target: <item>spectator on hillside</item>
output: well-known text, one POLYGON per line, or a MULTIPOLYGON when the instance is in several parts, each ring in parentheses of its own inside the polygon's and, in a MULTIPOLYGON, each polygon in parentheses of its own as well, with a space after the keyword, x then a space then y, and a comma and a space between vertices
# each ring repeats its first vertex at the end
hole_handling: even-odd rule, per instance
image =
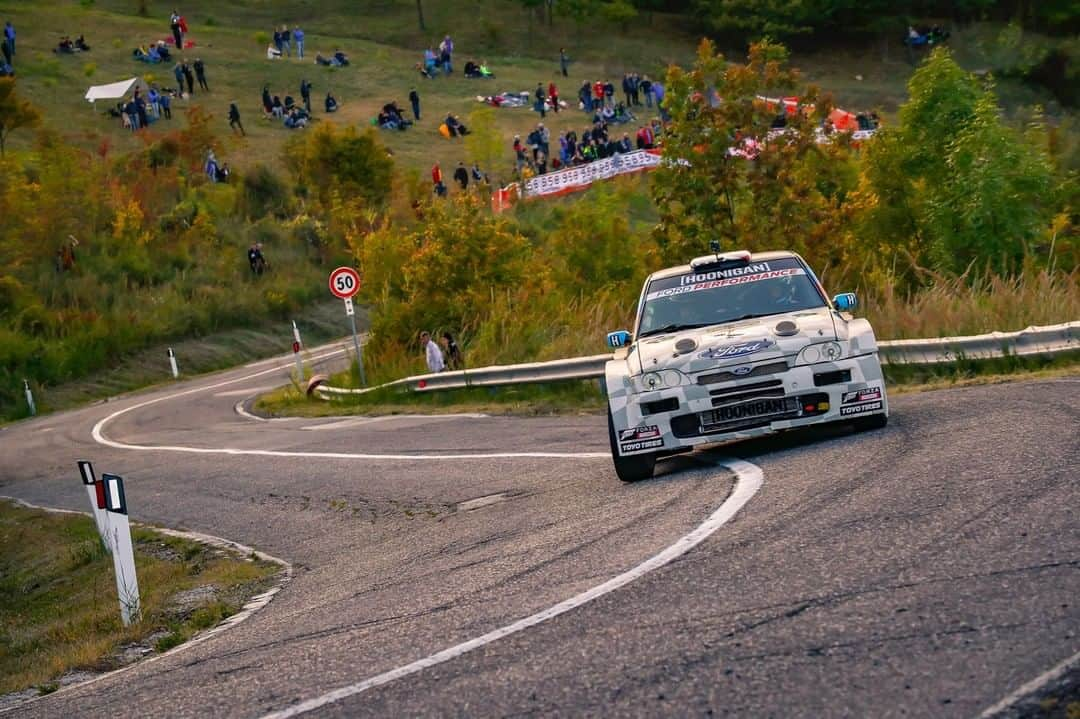
POLYGON ((429 331, 421 331, 420 336, 421 347, 425 352, 425 359, 429 372, 434 373, 442 372, 446 369, 445 362, 441 351, 436 343, 432 341, 429 331))
POLYGON ((242 125, 239 111, 236 102, 230 103, 228 117, 229 115, 229 123, 230 127, 234 132, 238 129, 243 137, 246 133, 242 125))
POLYGON ((339 106, 338 102, 335 98, 330 91, 328 91, 325 100, 325 113, 331 113, 336 112, 339 106))
POLYGON ((548 88, 547 95, 548 93, 548 100, 551 105, 554 112, 559 113, 559 103, 558 90, 554 82, 550 82, 548 88))
POLYGON ((5 25, 4 34, 4 38, 7 42, 7 46, 11 56, 16 55, 16 32, 11 22, 7 21, 5 25))
POLYGON ((250 267, 253 274, 257 276, 263 274, 268 265, 262 252, 262 244, 256 242, 252 244, 247 253, 250 267))
MULTIPOLYGON (((0 52, 2 52, 4 60, 4 64, 6 68, 10 68, 13 60, 13 55, 9 41, 6 37, 0 42, 0 52)), ((2 76, 7 73, 0 73, 0 76, 2 76)))
POLYGON ((462 160, 460 161, 453 175, 454 180, 460 184, 463 191, 468 189, 469 174, 462 160))
POLYGON ((182 71, 188 88, 189 94, 194 95, 194 74, 192 71, 190 66, 186 62, 182 62, 182 71))
POLYGON ((592 94, 591 84, 586 80, 579 89, 578 94, 579 100, 581 107, 587 114, 591 114, 593 109, 592 94))
POLYGON ((446 188, 443 182, 442 172, 438 162, 436 162, 432 168, 431 174, 432 178, 434 191, 438 196, 442 196, 446 194, 446 188))
POLYGON ((181 17, 178 12, 174 9, 170 17, 170 27, 177 50, 181 50, 183 48, 183 44, 181 24, 181 17))
POLYGON ((209 90, 205 74, 205 66, 201 58, 196 58, 193 65, 194 72, 199 84, 200 88, 208 92, 209 90))
POLYGON ((534 103, 534 110, 540 113, 542 119, 546 116, 546 95, 542 83, 538 83, 534 94, 536 99, 534 103))
POLYGON ((178 96, 182 98, 184 94, 184 79, 185 79, 183 67, 181 62, 177 62, 173 70, 174 76, 176 80, 178 89, 178 96))
POLYGON ((464 363, 462 354, 458 345, 451 334, 448 332, 443 332, 439 341, 445 356, 446 368, 452 371, 464 369, 464 363))
POLYGON ((560 48, 560 64, 561 72, 564 77, 568 77, 568 71, 569 59, 566 53, 565 48, 560 48))
POLYGON ((300 88, 300 92, 302 100, 306 110, 310 113, 311 111, 310 94, 312 86, 306 79, 301 79, 300 88))
POLYGON ((642 78, 640 86, 641 91, 644 96, 646 105, 648 108, 652 108, 653 103, 652 82, 647 75, 642 78))
POLYGON ((278 55, 279 56, 283 55, 283 41, 281 35, 281 31, 275 27, 273 33, 273 43, 278 55))
POLYGON ((293 39, 297 48, 297 55, 299 59, 303 59, 304 55, 304 43, 305 35, 303 30, 299 26, 295 26, 293 32, 293 39))
POLYGON ((161 113, 165 119, 171 119, 171 100, 168 92, 163 91, 158 94, 158 104, 161 113))
POLYGON ((420 98, 415 87, 410 89, 409 98, 415 121, 420 121, 420 98))
POLYGON ((439 47, 439 58, 445 75, 449 75, 452 71, 452 57, 454 46, 451 38, 447 33, 439 47))
POLYGON ((295 105, 290 112, 284 116, 283 125, 289 129, 299 129, 305 127, 307 123, 307 118, 295 105))
POLYGON ((283 25, 280 32, 283 53, 291 58, 291 35, 287 25, 283 25))

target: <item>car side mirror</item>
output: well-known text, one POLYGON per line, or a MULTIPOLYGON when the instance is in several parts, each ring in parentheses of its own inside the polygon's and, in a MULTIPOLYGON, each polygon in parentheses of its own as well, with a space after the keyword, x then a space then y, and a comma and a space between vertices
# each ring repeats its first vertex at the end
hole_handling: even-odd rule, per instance
POLYGON ((607 334, 607 344, 609 348, 616 349, 627 346, 631 341, 631 336, 629 332, 625 330, 620 330, 607 334))
POLYGON ((855 293, 842 293, 833 297, 833 303, 837 310, 843 312, 849 312, 853 310, 857 307, 857 298, 855 293))

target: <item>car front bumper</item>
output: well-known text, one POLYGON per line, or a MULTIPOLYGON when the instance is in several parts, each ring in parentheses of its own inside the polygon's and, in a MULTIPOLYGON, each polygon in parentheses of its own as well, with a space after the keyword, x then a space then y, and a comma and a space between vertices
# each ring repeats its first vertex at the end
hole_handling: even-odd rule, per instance
POLYGON ((888 403, 879 359, 876 353, 825 363, 793 367, 783 372, 738 380, 705 384, 697 383, 626 396, 626 405, 612 412, 618 450, 621 456, 650 453, 666 453, 700 445, 756 437, 798 427, 888 413, 888 403))

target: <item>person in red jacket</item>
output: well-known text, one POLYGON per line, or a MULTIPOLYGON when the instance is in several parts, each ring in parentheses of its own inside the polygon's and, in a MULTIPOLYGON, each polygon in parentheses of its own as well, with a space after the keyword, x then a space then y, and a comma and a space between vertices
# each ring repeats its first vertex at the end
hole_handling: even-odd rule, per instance
POLYGON ((437 161, 432 168, 431 173, 435 193, 440 196, 444 195, 446 192, 446 188, 444 184, 441 169, 439 164, 437 161))
POLYGON ((598 80, 593 85, 592 90, 593 88, 594 106, 598 110, 604 106, 604 83, 598 80))
POLYGON ((559 113, 559 103, 558 90, 554 82, 550 82, 548 89, 548 97, 554 111, 554 112, 559 113))

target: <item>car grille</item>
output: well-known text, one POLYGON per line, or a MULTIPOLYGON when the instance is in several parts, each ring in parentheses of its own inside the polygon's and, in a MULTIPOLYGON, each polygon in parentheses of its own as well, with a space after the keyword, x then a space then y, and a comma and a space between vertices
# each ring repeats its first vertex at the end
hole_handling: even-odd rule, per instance
POLYGON ((713 407, 720 407, 753 399, 758 399, 780 397, 784 395, 783 381, 779 379, 774 379, 715 390, 710 390, 709 394, 713 397, 712 401, 713 407))
POLYGON ((786 372, 789 368, 786 361, 780 361, 754 366, 751 371, 745 374, 738 375, 731 369, 718 371, 698 376, 697 383, 702 385, 726 382, 786 372))

